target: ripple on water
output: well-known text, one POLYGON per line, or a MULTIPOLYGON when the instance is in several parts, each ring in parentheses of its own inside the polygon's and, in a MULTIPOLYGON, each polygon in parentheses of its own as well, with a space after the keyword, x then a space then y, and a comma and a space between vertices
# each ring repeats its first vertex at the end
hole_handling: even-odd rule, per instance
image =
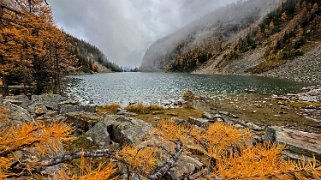
POLYGON ((178 100, 183 91, 188 89, 200 95, 216 98, 215 97, 231 95, 243 95, 245 89, 254 89, 256 93, 262 95, 281 94, 294 92, 307 85, 290 81, 271 78, 252 76, 222 75, 199 75, 172 73, 110 73, 106 74, 100 74, 80 76, 71 76, 73 79, 66 89, 65 93, 81 102, 86 104, 90 103, 98 105, 115 103, 125 105, 130 102, 143 103, 159 103, 166 102, 170 100, 178 100))

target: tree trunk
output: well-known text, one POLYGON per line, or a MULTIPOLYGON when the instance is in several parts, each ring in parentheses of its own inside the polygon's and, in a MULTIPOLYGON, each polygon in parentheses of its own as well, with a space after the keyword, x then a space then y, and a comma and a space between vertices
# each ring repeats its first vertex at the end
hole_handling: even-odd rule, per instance
POLYGON ((8 82, 6 77, 4 75, 3 79, 2 94, 3 96, 7 96, 9 93, 8 82))

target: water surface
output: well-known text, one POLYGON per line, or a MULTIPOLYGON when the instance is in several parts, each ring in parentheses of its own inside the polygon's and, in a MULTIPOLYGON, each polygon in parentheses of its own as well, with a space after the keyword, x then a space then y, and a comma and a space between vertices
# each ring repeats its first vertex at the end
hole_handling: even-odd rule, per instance
POLYGON ((73 80, 68 85, 66 92, 69 95, 86 104, 94 104, 98 105, 116 103, 124 105, 128 104, 129 102, 154 103, 161 103, 178 100, 184 90, 190 90, 200 95, 214 98, 218 96, 234 95, 238 96, 246 94, 245 89, 252 89, 256 91, 255 93, 259 95, 263 95, 282 94, 295 92, 306 85, 290 81, 264 77, 250 76, 226 75, 201 75, 174 73, 108 73, 106 74, 101 74, 78 76, 72 76, 73 80))

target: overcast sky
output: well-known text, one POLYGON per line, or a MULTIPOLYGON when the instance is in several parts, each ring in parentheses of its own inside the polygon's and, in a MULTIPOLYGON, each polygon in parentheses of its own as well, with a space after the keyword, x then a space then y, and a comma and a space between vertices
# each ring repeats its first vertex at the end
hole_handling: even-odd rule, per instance
POLYGON ((139 66, 142 58, 145 52, 150 45, 158 39, 163 37, 171 33, 189 23, 213 11, 217 8, 235 0, 50 0, 57 25, 62 28, 67 32, 77 37, 85 40, 95 45, 103 51, 110 60, 122 66, 129 67, 139 66))

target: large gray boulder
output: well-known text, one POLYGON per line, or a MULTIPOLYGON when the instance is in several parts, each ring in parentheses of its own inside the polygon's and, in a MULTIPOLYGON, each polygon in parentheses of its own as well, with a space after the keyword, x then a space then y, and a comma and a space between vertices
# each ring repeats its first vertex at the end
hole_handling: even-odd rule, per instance
POLYGON ((314 157, 318 160, 321 161, 321 134, 310 133, 296 130, 281 128, 283 127, 272 126, 274 127, 270 127, 266 128, 265 135, 265 140, 274 142, 285 145, 286 154, 290 156, 290 158, 297 159, 297 157, 299 157, 303 155, 309 157, 314 157))
MULTIPOLYGON (((122 144, 137 144, 141 142, 149 133, 149 132, 152 127, 152 125, 141 120, 133 118, 122 116, 118 116, 108 115, 103 118, 103 120, 99 122, 86 133, 95 141, 96 137, 103 136, 107 137, 104 129, 106 129, 109 134, 112 141, 122 144)), ((97 144, 104 144, 109 143, 108 138, 104 138, 104 142, 94 142, 97 144)), ((101 140, 100 138, 99 141, 101 140)))
POLYGON ((197 159, 189 156, 182 155, 178 160, 175 165, 168 173, 167 178, 169 178, 174 180, 183 179, 181 178, 187 175, 191 175, 194 172, 201 169, 204 165, 197 159))
POLYGON ((69 104, 61 104, 63 105, 59 105, 59 110, 60 114, 65 114, 73 112, 86 112, 95 113, 96 111, 96 106, 85 105, 69 104))
POLYGON ((5 102, 9 102, 11 103, 19 106, 25 108, 29 105, 31 101, 29 99, 26 95, 18 95, 14 96, 6 96, 4 100, 5 102))
POLYGON ((58 111, 59 109, 59 103, 66 100, 66 98, 58 94, 44 94, 42 95, 33 95, 31 98, 32 105, 33 104, 40 104, 46 106, 49 110, 53 110, 58 111))
POLYGON ((110 136, 110 135, 107 130, 107 128, 104 123, 99 123, 92 128, 86 133, 93 141, 95 144, 102 148, 106 147, 106 146, 111 144, 112 142, 110 136))
POLYGON ((86 132, 91 128, 98 122, 101 121, 102 117, 96 114, 85 112, 72 112, 64 115, 65 119, 65 122, 77 128, 76 132, 77 131, 86 132))
POLYGON ((26 122, 35 122, 35 121, 28 111, 19 106, 16 105, 9 102, 5 102, 0 106, 2 106, 6 109, 7 109, 10 115, 10 119, 15 123, 20 124, 26 122))
POLYGON ((190 118, 186 121, 189 123, 193 125, 195 125, 201 127, 206 127, 215 122, 214 120, 205 119, 201 118, 197 118, 189 117, 190 118))

